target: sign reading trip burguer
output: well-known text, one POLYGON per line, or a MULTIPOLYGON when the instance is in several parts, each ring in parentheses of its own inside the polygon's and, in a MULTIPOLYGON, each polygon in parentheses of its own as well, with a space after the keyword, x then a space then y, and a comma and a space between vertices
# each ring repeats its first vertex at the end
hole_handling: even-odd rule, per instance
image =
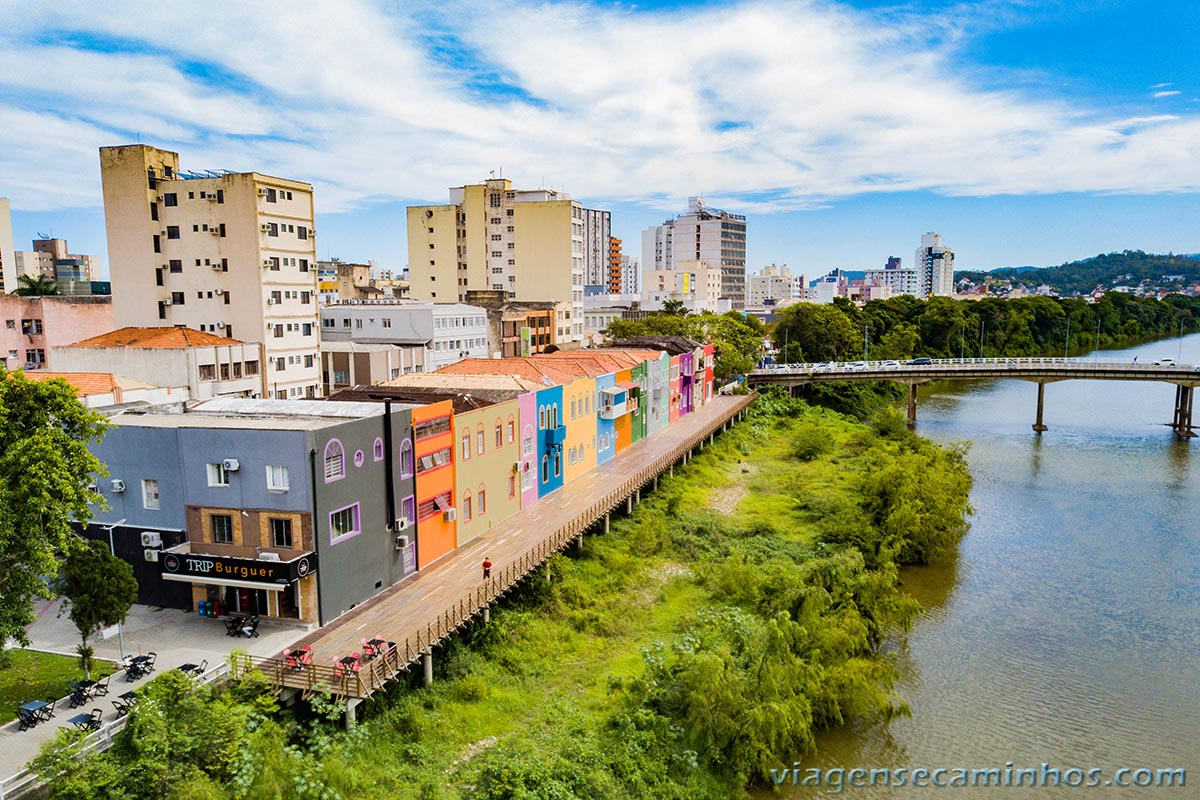
POLYGON ((280 562, 251 559, 168 552, 161 555, 159 562, 162 574, 166 577, 194 578, 199 581, 210 579, 231 580, 269 584, 287 584, 304 577, 316 571, 316 556, 314 552, 289 562, 280 562))

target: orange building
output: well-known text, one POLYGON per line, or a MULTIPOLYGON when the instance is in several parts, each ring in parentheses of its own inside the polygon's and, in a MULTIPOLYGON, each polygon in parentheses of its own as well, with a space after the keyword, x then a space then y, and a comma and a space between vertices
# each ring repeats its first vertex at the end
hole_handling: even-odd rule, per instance
POLYGON ((446 400, 412 409, 413 445, 416 472, 415 481, 417 512, 417 552, 418 568, 422 569, 457 547, 455 493, 455 471, 452 420, 452 401, 446 400))
POLYGON ((609 257, 608 292, 611 294, 618 294, 622 293, 622 240, 610 236, 609 257))

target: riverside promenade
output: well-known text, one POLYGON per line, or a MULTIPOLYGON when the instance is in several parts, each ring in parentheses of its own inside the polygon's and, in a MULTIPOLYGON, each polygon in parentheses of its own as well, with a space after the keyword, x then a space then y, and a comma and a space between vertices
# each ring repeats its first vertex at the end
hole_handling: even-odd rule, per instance
POLYGON ((551 556, 574 542, 582 545, 583 534, 595 525, 597 531, 607 530, 609 514, 616 509, 632 510, 644 487, 656 488, 659 476, 686 462, 694 450, 711 442, 714 436, 740 418, 755 396, 716 396, 709 403, 630 447, 525 510, 504 521, 442 559, 296 642, 292 648, 310 646, 313 663, 302 666, 288 662, 281 653, 271 658, 247 656, 235 669, 259 669, 271 678, 284 695, 310 696, 325 691, 347 703, 347 724, 352 724, 356 705, 420 661, 430 682, 435 646, 477 617, 487 618, 490 606, 551 556), (362 641, 375 638, 393 643, 381 656, 346 667, 339 661, 363 650, 362 641), (481 565, 486 556, 493 562, 491 578, 483 581, 481 565))

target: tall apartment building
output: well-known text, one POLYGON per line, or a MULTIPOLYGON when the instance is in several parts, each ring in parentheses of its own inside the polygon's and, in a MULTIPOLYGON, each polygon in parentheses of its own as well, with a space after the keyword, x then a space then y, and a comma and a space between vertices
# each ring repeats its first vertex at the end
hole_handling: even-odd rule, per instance
POLYGON ((608 211, 584 209, 584 264, 586 285, 608 286, 611 258, 611 215, 608 211))
MULTIPOLYGON (((560 345, 580 342, 583 331, 582 307, 586 272, 585 224, 588 211, 566 194, 551 190, 515 190, 507 179, 491 179, 482 184, 452 188, 448 205, 412 206, 407 209, 410 295, 413 299, 441 303, 465 302, 468 291, 505 291, 509 300, 557 302, 555 332, 560 345)), ((607 259, 607 238, 601 255, 607 259)))
POLYGON ((721 298, 728 300, 733 310, 743 310, 745 306, 746 274, 746 220, 745 216, 706 207, 700 197, 690 197, 689 212, 647 229, 643 233, 642 257, 643 265, 643 280, 649 282, 652 270, 674 270, 676 262, 702 261, 710 269, 721 269, 721 298))
POLYGON ((12 227, 10 201, 6 198, 0 198, 0 294, 11 293, 17 286, 17 275, 12 227))
POLYGON ((262 174, 220 171, 180 172, 178 154, 142 144, 101 148, 100 156, 115 319, 120 326, 185 326, 231 338, 265 343, 267 393, 276 400, 321 395, 320 330, 318 314, 312 185, 262 174))
POLYGON ((623 255, 621 259, 621 275, 620 290, 613 293, 627 295, 641 295, 641 267, 638 259, 623 255))
POLYGON ((900 257, 890 256, 884 269, 869 269, 864 272, 864 286, 871 287, 879 287, 888 289, 892 295, 905 294, 917 296, 928 296, 920 294, 921 284, 919 278, 919 270, 914 268, 903 268, 900 257))
POLYGON ((803 275, 794 276, 786 265, 771 264, 763 268, 758 274, 749 276, 747 283, 747 308, 762 308, 768 305, 785 305, 803 300, 806 296, 806 281, 803 275))
POLYGON ((614 237, 610 237, 609 244, 608 272, 607 281, 607 290, 609 294, 619 294, 623 291, 621 287, 622 269, 622 240, 614 237))
POLYGON ((923 298, 931 296, 953 296, 953 272, 954 254, 952 250, 942 246, 940 234, 929 232, 922 236, 920 246, 917 250, 914 264, 917 275, 918 285, 917 296, 923 298))
POLYGON ((18 276, 42 277, 55 281, 61 295, 91 295, 91 283, 94 273, 94 259, 91 255, 71 254, 66 239, 44 238, 32 241, 33 251, 15 251, 15 257, 18 276))

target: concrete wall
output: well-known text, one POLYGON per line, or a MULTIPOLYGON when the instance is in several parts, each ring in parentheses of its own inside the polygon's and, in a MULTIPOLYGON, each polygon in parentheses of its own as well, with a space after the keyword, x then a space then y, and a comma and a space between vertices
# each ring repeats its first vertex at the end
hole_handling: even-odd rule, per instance
POLYGON ((25 297, 0 294, 0 359, 4 359, 9 369, 22 368, 26 362, 26 350, 41 349, 44 353, 46 361, 42 368, 50 370, 61 370, 54 359, 53 348, 65 346, 79 340, 111 331, 114 327, 113 305, 110 297, 25 297), (42 334, 22 334, 22 320, 41 320, 42 334))

